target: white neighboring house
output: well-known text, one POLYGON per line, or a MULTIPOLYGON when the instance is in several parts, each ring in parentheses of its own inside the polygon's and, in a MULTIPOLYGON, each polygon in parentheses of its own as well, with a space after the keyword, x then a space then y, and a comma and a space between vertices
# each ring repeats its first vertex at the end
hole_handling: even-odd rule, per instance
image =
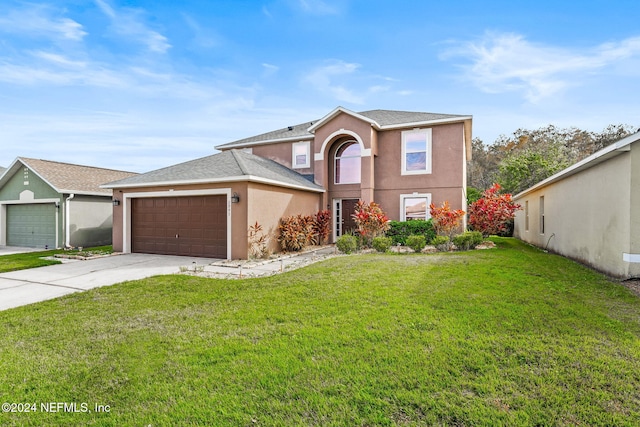
POLYGON ((522 210, 515 213, 514 236, 524 241, 588 265, 611 276, 624 279, 640 277, 640 131, 620 140, 514 196, 514 201, 522 206, 522 210))

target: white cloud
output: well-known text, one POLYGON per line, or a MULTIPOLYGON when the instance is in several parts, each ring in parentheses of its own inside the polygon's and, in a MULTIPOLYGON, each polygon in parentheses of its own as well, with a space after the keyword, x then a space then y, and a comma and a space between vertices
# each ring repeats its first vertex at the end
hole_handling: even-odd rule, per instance
POLYGON ((33 5, 29 4, 25 8, 12 10, 5 16, 0 16, 0 32, 16 34, 32 37, 46 37, 58 40, 64 40, 81 41, 87 33, 81 24, 71 19, 64 17, 54 16, 54 11, 49 7, 45 5, 33 5))
POLYGON ((70 59, 60 54, 53 53, 42 51, 33 52, 33 56, 43 59, 48 62, 52 64, 66 68, 75 69, 84 69, 87 67, 87 63, 84 61, 78 61, 70 59))
POLYGON ((272 64, 266 63, 262 63, 263 71, 263 76, 265 77, 269 77, 275 75, 280 69, 281 68, 277 66, 272 64))
POLYGON ((197 20, 191 16, 185 13, 180 14, 186 24, 192 31, 194 36, 193 41, 197 46, 202 48, 209 49, 217 46, 221 44, 220 37, 215 34, 209 27, 203 28, 197 20))
POLYGON ((165 53, 171 46, 165 36, 147 27, 142 19, 142 12, 136 9, 124 8, 116 10, 104 0, 95 0, 95 2, 102 11, 111 21, 113 30, 117 35, 122 36, 128 39, 134 38, 140 43, 144 45, 151 51, 157 53, 165 53))
POLYGON ((572 86, 578 85, 587 75, 612 65, 617 61, 633 57, 640 54, 640 37, 626 39, 622 41, 603 44, 581 51, 534 43, 517 34, 488 33, 480 40, 455 45, 441 54, 441 59, 448 59, 452 57, 467 57, 471 62, 462 66, 463 75, 483 91, 490 93, 500 93, 512 91, 521 92, 528 101, 534 103, 557 94, 572 86))
POLYGON ((317 15, 335 15, 340 13, 339 8, 334 5, 332 5, 325 1, 321 0, 298 0, 298 5, 304 12, 317 15))
POLYGON ((356 104, 364 104, 363 98, 344 86, 340 84, 335 83, 335 80, 351 75, 357 71, 360 65, 355 63, 349 63, 342 61, 335 61, 326 65, 317 68, 307 75, 304 79, 304 81, 311 84, 317 91, 331 94, 336 100, 356 104))

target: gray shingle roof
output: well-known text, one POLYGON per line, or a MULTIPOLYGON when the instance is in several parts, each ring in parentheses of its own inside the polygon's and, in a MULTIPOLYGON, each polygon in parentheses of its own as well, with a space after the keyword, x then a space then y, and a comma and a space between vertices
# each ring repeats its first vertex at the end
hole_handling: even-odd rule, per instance
POLYGON ((422 112, 415 112, 388 110, 380 110, 378 109, 357 113, 373 120, 382 127, 418 123, 424 123, 436 121, 469 117, 464 115, 458 115, 434 113, 422 112))
POLYGON ((34 172, 51 186, 56 191, 60 193, 74 193, 96 195, 103 195, 107 196, 111 195, 111 190, 99 187, 100 185, 114 180, 121 179, 135 175, 136 173, 59 162, 37 159, 18 157, 6 172, 0 177, 0 187, 23 165, 26 166, 34 172))
MULTIPOLYGON (((352 113, 363 117, 370 120, 374 126, 381 129, 386 128, 402 127, 404 125, 413 125, 418 124, 459 119, 462 120, 471 116, 420 112, 415 112, 377 109, 356 113, 352 113)), ((350 111, 338 106, 338 108, 324 118, 303 123, 235 141, 217 146, 216 148, 221 150, 240 147, 258 143, 265 143, 278 141, 312 139, 314 134, 308 129, 320 121, 324 120, 333 113, 340 111, 350 113, 350 111)))
POLYGON ((274 161, 238 150, 229 150, 220 153, 160 169, 106 184, 104 188, 124 188, 153 186, 167 184, 177 184, 227 182, 250 180, 270 183, 287 187, 299 188, 319 192, 324 191, 321 187, 310 181, 300 174, 274 161))

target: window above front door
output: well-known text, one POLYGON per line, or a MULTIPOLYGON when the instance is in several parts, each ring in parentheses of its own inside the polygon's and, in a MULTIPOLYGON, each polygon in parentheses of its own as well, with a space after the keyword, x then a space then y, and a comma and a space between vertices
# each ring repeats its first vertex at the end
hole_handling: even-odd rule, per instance
POLYGON ((361 152, 360 145, 355 141, 347 141, 340 146, 336 151, 334 169, 335 171, 334 184, 356 184, 361 182, 361 152))

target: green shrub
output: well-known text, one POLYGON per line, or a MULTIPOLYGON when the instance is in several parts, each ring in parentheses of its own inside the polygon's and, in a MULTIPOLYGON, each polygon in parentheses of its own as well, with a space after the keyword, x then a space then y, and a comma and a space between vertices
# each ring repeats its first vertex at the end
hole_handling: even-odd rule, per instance
POLYGON ((392 245, 406 245, 406 239, 411 235, 423 235, 426 241, 431 241, 436 235, 432 224, 432 220, 430 219, 426 221, 422 220, 398 221, 390 221, 390 229, 385 233, 387 237, 392 237, 392 245))
POLYGON ((468 231, 454 237, 453 242, 459 250, 466 250, 473 249, 483 241, 483 237, 481 232, 477 231, 468 231))
POLYGON ((410 247, 412 249, 416 252, 420 252, 426 245, 426 240, 425 236, 421 235, 411 235, 406 238, 406 246, 410 247))
POLYGON ((340 251, 344 253, 349 254, 357 250, 358 246, 358 239, 352 235, 346 234, 339 237, 336 241, 336 246, 340 251))
POLYGON ((393 240, 389 237, 384 237, 380 236, 374 238, 372 244, 373 248, 378 252, 384 252, 388 251, 391 246, 393 240))
POLYGON ((451 248, 451 242, 449 237, 447 236, 436 236, 432 239, 431 244, 434 246, 440 251, 449 251, 451 248))

